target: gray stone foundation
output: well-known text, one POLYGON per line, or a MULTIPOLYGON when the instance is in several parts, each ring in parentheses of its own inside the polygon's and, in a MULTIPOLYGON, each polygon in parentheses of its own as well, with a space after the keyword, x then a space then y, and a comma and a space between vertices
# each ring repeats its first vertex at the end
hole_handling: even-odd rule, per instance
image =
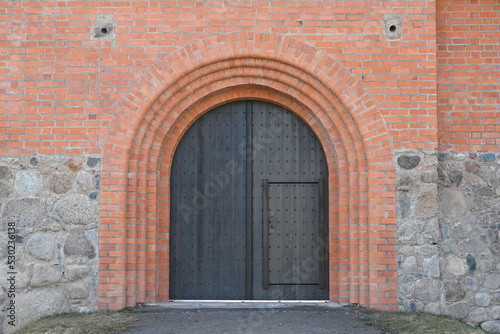
POLYGON ((421 310, 433 313, 446 314, 462 319, 474 326, 479 326, 488 331, 499 332, 500 326, 500 155, 489 152, 465 152, 409 151, 400 153, 396 156, 397 176, 398 237, 398 256, 399 298, 400 309, 411 311, 421 310))
POLYGON ((2 311, 0 316, 5 334, 9 333, 40 317, 63 312, 88 312, 97 310, 98 231, 98 198, 100 183, 101 157, 92 156, 30 156, 0 156, 0 287, 0 306, 2 311), (9 248, 9 236, 15 243, 15 262, 8 265, 9 255, 13 255, 12 243, 9 248), (8 279, 15 276, 15 298, 9 298, 9 292, 12 292, 8 279), (11 301, 15 301, 15 328, 8 323, 12 320, 10 307, 11 301), (15 232, 9 234, 8 228, 15 226, 15 232))
MULTIPOLYGON (((398 153, 393 159, 397 169, 398 265, 399 287, 398 301, 400 309, 411 311, 421 310, 433 313, 448 314, 492 332, 500 332, 500 154, 488 152, 445 152, 412 150, 398 153)), ((96 156, 0 156, 0 287, 0 315, 5 333, 12 333, 13 327, 8 324, 10 300, 15 300, 16 329, 36 319, 50 314, 75 311, 84 312, 97 310, 98 223, 101 158, 96 156), (9 235, 15 243, 15 298, 9 298, 11 270, 7 264, 9 259, 9 235), (15 224, 15 233, 9 234, 9 224, 15 224)))

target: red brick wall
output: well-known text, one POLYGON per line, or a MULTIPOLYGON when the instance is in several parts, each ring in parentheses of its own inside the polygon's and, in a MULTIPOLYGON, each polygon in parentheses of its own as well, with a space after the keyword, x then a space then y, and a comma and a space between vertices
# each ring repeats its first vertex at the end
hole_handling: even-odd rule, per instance
POLYGON ((168 204, 158 208, 158 203, 168 203, 168 160, 183 132, 195 118, 215 105, 237 98, 262 98, 288 107, 303 117, 320 136, 330 159, 331 171, 339 171, 330 180, 331 253, 339 256, 339 262, 332 261, 330 268, 332 300, 355 302, 382 308, 396 308, 396 257, 393 150, 409 148, 435 148, 437 144, 435 1, 359 1, 2 1, 0 5, 0 154, 103 154, 100 238, 100 295, 102 308, 117 309, 134 302, 155 299, 159 288, 167 299, 168 281, 154 281, 154 273, 167 277, 168 265, 156 259, 168 258, 168 204), (237 81, 220 74, 220 83, 204 86, 206 80, 214 80, 207 73, 225 64, 223 58, 232 55, 246 56, 240 65, 249 69, 230 74, 242 76, 237 81), (112 15, 117 28, 114 40, 95 40, 91 34, 97 15, 112 15), (383 14, 402 14, 402 39, 388 40, 384 32, 383 14), (276 57, 277 68, 270 68, 265 57, 276 57), (260 89, 233 89, 242 82, 260 89), (164 244, 151 244, 159 235, 166 240, 164 244), (188 75, 199 78, 191 85, 186 85, 188 75), (157 173, 161 162, 166 166, 159 179, 157 173), (176 84, 185 88, 176 95, 168 96, 177 89, 176 84), (213 59, 214 69, 203 63, 213 59), (166 225, 151 225, 162 219, 166 225))
POLYGON ((2 129, 0 153, 100 153, 109 128, 109 122, 135 81, 151 66, 179 47, 208 36, 242 30, 249 30, 291 36, 325 52, 351 72, 373 98, 386 123, 394 142, 394 147, 433 147, 436 140, 435 2, 423 1, 104 1, 0 1, 0 91, 3 97, 0 101, 2 129), (90 34, 97 14, 112 14, 117 24, 115 41, 90 40, 90 34), (388 41, 383 32, 383 16, 386 12, 403 14, 403 36, 401 40, 388 41))
POLYGON ((500 3, 496 0, 437 0, 438 84, 439 142, 440 150, 470 151, 498 151, 500 142, 500 3))

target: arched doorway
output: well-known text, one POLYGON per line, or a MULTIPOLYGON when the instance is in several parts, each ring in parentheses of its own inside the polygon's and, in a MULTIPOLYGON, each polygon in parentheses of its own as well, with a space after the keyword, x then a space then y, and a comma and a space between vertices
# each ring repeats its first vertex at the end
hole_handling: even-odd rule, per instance
POLYGON ((354 76, 324 52, 291 37, 253 32, 235 32, 207 37, 173 52, 149 69, 136 83, 127 96, 111 124, 104 151, 101 190, 99 250, 99 307, 104 310, 114 310, 146 302, 165 302, 170 300, 170 285, 171 169, 174 154, 182 137, 193 123, 208 111, 225 103, 244 99, 267 101, 292 110, 314 131, 323 147, 328 163, 328 178, 329 300, 344 303, 356 303, 382 309, 395 309, 397 300, 396 227, 394 188, 395 181, 392 146, 385 123, 374 102, 354 76))
POLYGON ((207 299, 224 300, 239 299, 294 300, 329 299, 328 274, 327 189, 328 169, 324 151, 315 134, 300 118, 282 107, 264 101, 237 101, 217 107, 197 120, 184 135, 178 146, 173 160, 171 176, 170 279, 170 299, 207 299))

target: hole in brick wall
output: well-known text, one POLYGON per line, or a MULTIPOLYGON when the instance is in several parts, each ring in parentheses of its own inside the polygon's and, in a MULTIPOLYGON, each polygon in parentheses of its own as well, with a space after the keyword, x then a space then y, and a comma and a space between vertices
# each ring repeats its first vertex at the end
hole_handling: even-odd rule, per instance
POLYGON ((386 35, 388 39, 400 39, 402 36, 402 15, 400 14, 384 14, 383 18, 385 27, 384 29, 386 35))
POLYGON ((115 33, 115 23, 111 15, 99 15, 96 20, 92 29, 92 33, 91 38, 97 38, 107 40, 111 40, 115 33))

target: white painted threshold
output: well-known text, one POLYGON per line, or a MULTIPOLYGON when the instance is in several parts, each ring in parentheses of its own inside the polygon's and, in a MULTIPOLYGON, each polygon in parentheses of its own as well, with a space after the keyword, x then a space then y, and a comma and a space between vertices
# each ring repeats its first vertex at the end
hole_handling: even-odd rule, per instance
POLYGON ((349 305, 347 304, 343 304, 326 300, 171 300, 167 302, 151 303, 145 303, 149 306, 155 306, 163 308, 178 309, 242 309, 246 308, 265 309, 288 308, 307 306, 321 308, 339 308, 349 305))
POLYGON ((330 303, 330 301, 326 300, 170 300, 169 303, 172 302, 185 303, 183 302, 190 303, 330 303))

